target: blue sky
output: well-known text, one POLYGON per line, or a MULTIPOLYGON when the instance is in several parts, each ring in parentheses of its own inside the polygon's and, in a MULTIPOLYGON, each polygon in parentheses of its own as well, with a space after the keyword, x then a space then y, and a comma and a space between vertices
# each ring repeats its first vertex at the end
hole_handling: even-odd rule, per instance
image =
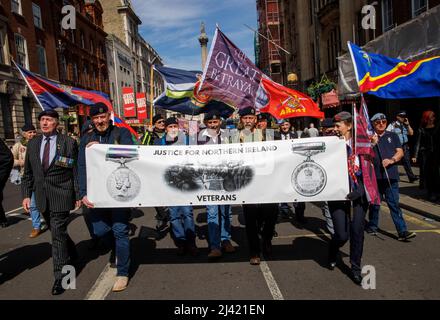
POLYGON ((209 40, 208 51, 214 35, 216 23, 218 23, 222 31, 241 49, 254 61, 254 33, 243 25, 246 24, 255 29, 257 24, 256 1, 252 0, 132 0, 134 10, 142 21, 139 31, 146 41, 152 45, 165 61, 166 65, 172 67, 193 70, 201 70, 201 59, 200 46, 197 39, 200 32, 200 23, 204 20, 209 40))

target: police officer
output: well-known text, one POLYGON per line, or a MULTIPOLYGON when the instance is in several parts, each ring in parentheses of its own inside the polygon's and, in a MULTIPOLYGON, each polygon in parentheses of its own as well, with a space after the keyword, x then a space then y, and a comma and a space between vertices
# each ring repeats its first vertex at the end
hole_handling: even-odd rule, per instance
POLYGON ((356 284, 360 285, 362 281, 361 268, 361 260, 363 251, 364 237, 364 224, 367 209, 369 204, 365 193, 359 159, 354 153, 352 132, 353 126, 353 119, 351 114, 344 111, 335 115, 333 119, 336 133, 345 140, 346 144, 348 159, 348 175, 350 186, 350 192, 347 196, 347 201, 330 201, 328 202, 334 228, 334 233, 332 236, 329 247, 329 269, 333 270, 336 265, 339 250, 350 238, 350 250, 351 278, 356 284), (353 211, 351 216, 351 206, 353 211))
MULTIPOLYGON (((208 230, 210 251, 207 257, 212 260, 222 257, 222 250, 226 253, 231 253, 235 252, 235 249, 231 243, 231 231, 232 213, 230 205, 206 205, 207 213, 208 230)), ((214 110, 205 115, 204 122, 206 128, 201 131, 198 136, 198 145, 211 144, 221 144, 227 143, 227 138, 221 128, 222 120, 218 111, 214 110)))
POLYGON ((85 134, 81 138, 78 162, 80 196, 84 205, 90 209, 90 218, 94 233, 97 237, 101 237, 108 242, 110 246, 114 247, 111 256, 115 255, 116 259, 117 277, 112 289, 113 293, 125 290, 128 284, 128 280, 130 261, 129 220, 130 214, 130 210, 126 208, 110 208, 100 209, 94 208, 94 204, 87 198, 87 185, 86 164, 85 149, 94 144, 109 144, 132 145, 133 141, 131 137, 131 133, 125 128, 121 128, 114 126, 110 118, 110 114, 107 106, 102 103, 98 103, 90 107, 90 115, 92 122, 92 129, 85 134))
MULTIPOLYGON (((272 253, 272 240, 278 213, 278 204, 249 204, 242 206, 246 225, 246 232, 249 245, 250 255, 250 265, 260 265, 260 259, 261 249, 259 235, 261 229, 263 253, 269 257, 272 253)), ((261 132, 261 130, 256 129, 257 119, 255 109, 251 107, 247 107, 239 111, 241 125, 243 128, 240 133, 240 142, 244 143, 249 142, 259 142, 264 141, 265 138, 261 132)))

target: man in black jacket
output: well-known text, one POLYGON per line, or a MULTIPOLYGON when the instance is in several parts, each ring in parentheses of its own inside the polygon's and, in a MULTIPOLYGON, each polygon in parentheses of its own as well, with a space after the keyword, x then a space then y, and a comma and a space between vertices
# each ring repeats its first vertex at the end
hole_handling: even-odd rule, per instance
POLYGON ((3 191, 13 166, 13 156, 10 150, 3 140, 0 138, 0 226, 4 228, 8 226, 8 224, 5 213, 2 203, 3 199, 3 191))
POLYGON ((67 228, 70 210, 77 208, 81 205, 78 190, 77 167, 78 146, 75 140, 65 135, 57 133, 57 129, 59 122, 59 117, 57 112, 53 110, 46 110, 39 114, 38 119, 43 134, 29 141, 26 154, 24 173, 22 180, 23 208, 29 213, 32 192, 35 192, 36 204, 47 223, 52 235, 52 252, 55 282, 52 291, 53 296, 61 294, 65 291, 62 285, 62 270, 64 266, 70 264, 78 258, 75 245, 67 233, 67 228))

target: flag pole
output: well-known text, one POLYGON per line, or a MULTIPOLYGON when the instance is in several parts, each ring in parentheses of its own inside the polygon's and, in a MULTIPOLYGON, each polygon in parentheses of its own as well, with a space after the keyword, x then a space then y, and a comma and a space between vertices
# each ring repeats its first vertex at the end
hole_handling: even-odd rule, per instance
POLYGON ((153 63, 150 68, 150 126, 154 125, 153 124, 153 101, 154 97, 153 88, 154 67, 153 63))
POLYGON ((25 76, 22 72, 21 70, 15 62, 12 57, 10 57, 11 61, 19 72, 23 78, 23 79, 26 83, 28 87, 32 93, 37 102, 43 111, 45 110, 37 96, 30 85, 25 76))

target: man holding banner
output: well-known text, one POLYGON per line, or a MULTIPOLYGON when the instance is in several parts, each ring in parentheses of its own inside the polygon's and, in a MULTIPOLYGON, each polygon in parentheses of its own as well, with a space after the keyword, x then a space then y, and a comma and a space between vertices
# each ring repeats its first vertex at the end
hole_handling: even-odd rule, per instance
MULTIPOLYGON (((247 236, 250 254, 250 265, 260 265, 260 260, 261 248, 260 244, 259 233, 262 235, 263 253, 269 257, 272 253, 272 244, 271 242, 274 234, 275 226, 278 214, 278 204, 274 203, 268 204, 249 204, 243 205, 243 212, 245 220, 247 236)), ((247 107, 239 111, 241 124, 243 125, 243 129, 240 133, 240 142, 244 143, 249 142, 265 141, 265 140, 261 132, 256 131, 257 118, 255 109, 251 107, 247 107)))
POLYGON ((111 144, 132 145, 133 141, 130 133, 127 129, 114 126, 110 119, 110 115, 109 110, 105 104, 98 103, 90 108, 90 114, 93 124, 93 130, 83 136, 81 140, 78 159, 80 196, 84 205, 90 209, 90 217, 93 227, 93 231, 97 237, 102 237, 112 248, 112 252, 111 257, 116 256, 117 277, 113 287, 112 291, 117 292, 125 290, 128 284, 128 280, 130 261, 129 222, 130 211, 126 208, 99 209, 95 208, 93 203, 88 200, 87 193, 86 151, 86 149, 94 144, 111 144))
MULTIPOLYGON (((227 253, 231 253, 236 252, 230 241, 231 234, 232 209, 230 205, 206 205, 207 212, 208 230, 210 252, 208 255, 208 259, 216 259, 222 257, 222 250, 227 253)), ((206 114, 204 120, 206 127, 207 128, 201 131, 198 137, 198 145, 211 144, 221 144, 228 143, 228 137, 225 136, 220 128, 222 121, 219 112, 214 110, 206 114)))

